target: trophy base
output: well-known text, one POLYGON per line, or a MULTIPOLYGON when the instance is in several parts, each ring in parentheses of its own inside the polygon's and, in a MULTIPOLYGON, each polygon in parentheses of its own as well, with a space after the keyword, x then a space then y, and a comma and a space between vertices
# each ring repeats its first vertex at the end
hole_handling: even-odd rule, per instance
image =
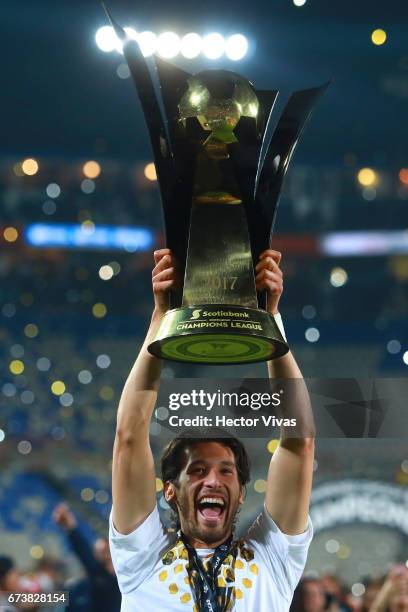
POLYGON ((288 352, 289 348, 282 335, 272 315, 262 310, 232 305, 207 304, 188 307, 182 307, 170 310, 166 313, 155 340, 147 347, 150 353, 160 358, 182 362, 219 365, 261 362, 280 357, 288 352))

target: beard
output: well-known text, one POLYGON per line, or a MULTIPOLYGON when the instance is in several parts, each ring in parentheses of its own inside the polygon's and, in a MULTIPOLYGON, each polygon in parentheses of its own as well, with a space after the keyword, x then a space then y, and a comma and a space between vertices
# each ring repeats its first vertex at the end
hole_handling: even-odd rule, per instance
POLYGON ((206 545, 210 548, 227 540, 235 528, 240 503, 236 502, 232 508, 229 504, 217 519, 207 519, 202 514, 195 503, 189 500, 179 500, 178 507, 178 521, 185 536, 191 541, 196 540, 206 545))

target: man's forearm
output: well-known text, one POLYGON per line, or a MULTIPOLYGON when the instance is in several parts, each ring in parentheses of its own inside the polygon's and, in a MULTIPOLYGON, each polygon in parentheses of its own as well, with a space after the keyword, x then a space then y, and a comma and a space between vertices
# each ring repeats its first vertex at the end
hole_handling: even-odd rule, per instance
POLYGON ((281 442, 284 440, 293 440, 293 445, 297 439, 297 444, 299 444, 299 439, 314 438, 315 434, 315 428, 310 399, 306 384, 303 379, 302 373, 291 351, 281 357, 268 362, 268 371, 270 379, 287 379, 287 383, 283 385, 285 391, 282 397, 281 406, 281 417, 289 419, 296 419, 296 428, 290 427, 282 427, 281 432, 281 442))
POLYGON ((131 533, 152 510, 156 499, 154 462, 149 441, 149 431, 152 414, 156 403, 162 362, 147 351, 147 347, 154 338, 160 325, 163 315, 154 310, 146 338, 125 384, 118 407, 116 432, 113 453, 112 479, 113 519, 115 527, 122 533, 131 533))
POLYGON ((147 349, 148 345, 153 341, 157 333, 163 318, 163 314, 155 310, 152 314, 151 321, 142 347, 127 380, 126 384, 137 390, 157 390, 159 383, 161 368, 161 360, 149 353, 147 349))
POLYGON ((295 379, 297 378, 302 379, 303 377, 302 373, 291 351, 290 351, 283 356, 274 360, 268 361, 268 371, 270 379, 295 379))
POLYGON ((142 347, 125 383, 120 400, 118 410, 118 428, 126 423, 129 425, 129 421, 150 420, 151 415, 157 396, 160 378, 161 368, 161 360, 149 353, 147 349, 148 345, 154 340, 161 323, 163 315, 155 310, 152 315, 151 322, 142 347))

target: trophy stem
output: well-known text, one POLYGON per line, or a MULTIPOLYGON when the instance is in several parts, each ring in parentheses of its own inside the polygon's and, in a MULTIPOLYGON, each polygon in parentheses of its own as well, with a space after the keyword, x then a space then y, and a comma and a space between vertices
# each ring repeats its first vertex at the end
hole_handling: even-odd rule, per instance
POLYGON ((194 202, 192 208, 182 306, 194 306, 198 304, 233 304, 250 308, 258 308, 251 251, 244 207, 242 203, 230 204, 209 203, 205 204, 194 202))

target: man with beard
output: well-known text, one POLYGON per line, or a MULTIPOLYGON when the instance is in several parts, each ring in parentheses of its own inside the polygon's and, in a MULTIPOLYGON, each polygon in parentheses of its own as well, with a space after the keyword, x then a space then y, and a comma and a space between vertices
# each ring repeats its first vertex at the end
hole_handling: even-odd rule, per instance
MULTIPOLYGON (((113 505, 110 523, 110 542, 113 562, 122 594, 122 612, 173 612, 186 610, 221 612, 228 610, 258 612, 287 612, 296 586, 303 571, 312 534, 308 513, 312 479, 314 450, 313 425, 304 437, 292 438, 283 427, 280 443, 270 462, 264 508, 242 539, 234 540, 233 531, 237 512, 244 501, 245 487, 249 479, 249 461, 245 448, 239 440, 227 434, 214 438, 177 436, 167 447, 162 458, 162 476, 165 498, 176 514, 180 531, 168 533, 161 523, 156 503, 154 460, 149 442, 149 427, 157 396, 161 361, 146 351, 155 336, 168 306, 168 291, 176 284, 173 257, 168 248, 155 251, 155 266, 152 274, 154 309, 146 339, 124 387, 119 404, 113 458, 113 505)), ((262 254, 255 270, 257 291, 267 290, 267 309, 281 327, 278 305, 283 288, 282 273, 279 266, 281 254, 269 248, 262 254)), ((284 356, 268 363, 269 377, 302 379, 301 373, 290 351, 284 356)), ((300 421, 312 423, 310 403, 306 391, 290 412, 300 421)))

